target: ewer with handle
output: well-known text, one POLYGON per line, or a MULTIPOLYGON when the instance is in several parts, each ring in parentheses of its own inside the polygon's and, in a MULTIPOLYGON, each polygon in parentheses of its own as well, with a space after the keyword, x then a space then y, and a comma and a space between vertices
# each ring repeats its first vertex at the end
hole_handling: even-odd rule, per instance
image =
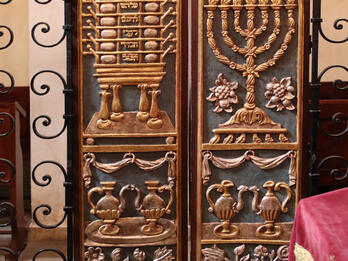
POLYGON ((162 233, 164 229, 162 225, 158 224, 158 220, 165 214, 170 214, 171 212, 170 208, 173 203, 174 199, 174 192, 172 188, 168 185, 164 185, 159 187, 160 181, 147 181, 144 183, 148 186, 147 188, 149 192, 143 199, 141 208, 140 212, 145 218, 147 223, 141 227, 141 232, 146 235, 156 235, 162 233), (169 192, 170 196, 168 203, 167 203, 156 193, 162 193, 166 190, 169 192))
POLYGON ((282 232, 282 227, 275 225, 275 220, 279 217, 281 213, 287 213, 288 209, 286 206, 291 199, 292 193, 290 186, 284 182, 279 182, 276 184, 272 181, 268 181, 264 183, 263 187, 267 189, 267 191, 265 195, 259 204, 259 189, 255 186, 251 187, 249 190, 253 192, 254 196, 252 204, 252 209, 265 220, 265 224, 261 226, 257 229, 256 234, 258 237, 270 239, 271 238, 276 238, 280 236, 282 232), (283 187, 287 192, 287 196, 283 202, 275 195, 275 191, 279 191, 283 187))
POLYGON ((103 235, 115 235, 119 232, 119 228, 116 224, 117 219, 118 219, 125 208, 125 201, 123 195, 124 191, 129 189, 127 186, 123 187, 120 192, 120 200, 113 196, 112 193, 117 182, 101 182, 102 187, 95 187, 88 191, 88 202, 92 208, 90 211, 91 214, 94 215, 103 220, 103 225, 99 227, 98 231, 103 235), (101 194, 105 194, 95 205, 93 202, 92 195, 96 193, 101 194))
POLYGON ((229 180, 225 180, 218 184, 214 184, 209 187, 206 192, 206 196, 210 206, 208 211, 212 213, 221 220, 222 224, 215 227, 213 232, 217 237, 222 238, 230 238, 239 235, 239 228, 236 226, 231 224, 230 221, 235 215, 239 213, 242 208, 244 207, 244 203, 242 198, 242 194, 246 191, 248 191, 248 187, 243 185, 238 188, 238 197, 237 201, 233 198, 229 191, 229 189, 235 186, 233 182, 229 180), (211 200, 210 194, 215 188, 222 195, 217 199, 215 203, 211 200))

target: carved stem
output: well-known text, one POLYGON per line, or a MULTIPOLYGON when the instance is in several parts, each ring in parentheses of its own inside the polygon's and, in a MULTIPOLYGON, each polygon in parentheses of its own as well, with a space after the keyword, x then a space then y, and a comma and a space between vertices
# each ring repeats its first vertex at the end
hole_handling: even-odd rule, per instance
POLYGON ((104 92, 100 92, 101 99, 101 103, 100 107, 99 116, 102 120, 106 120, 109 119, 109 113, 108 102, 109 98, 111 95, 111 93, 107 92, 107 90, 102 91, 104 92))
POLYGON ((157 96, 161 94, 161 91, 159 90, 154 90, 149 92, 152 96, 152 102, 150 110, 150 118, 159 118, 159 108, 157 100, 157 96))
POLYGON ((282 43, 280 48, 274 55, 270 60, 258 66, 257 65, 256 71, 258 72, 262 72, 266 70, 271 66, 274 66, 277 61, 283 56, 288 47, 288 45, 291 41, 292 40, 292 36, 295 32, 295 20, 293 16, 294 14, 294 6, 289 6, 291 7, 287 7, 288 11, 288 31, 284 38, 283 43, 282 43))
POLYGON ((255 79, 254 68, 255 63, 254 59, 255 55, 254 53, 255 41, 256 36, 255 35, 255 25, 254 21, 255 15, 254 10, 255 12, 255 8, 249 8, 247 16, 248 16, 247 27, 248 32, 248 36, 246 37, 247 43, 246 49, 248 50, 247 59, 246 57, 247 77, 247 89, 246 102, 243 106, 248 109, 253 109, 256 107, 255 102, 255 95, 254 91, 255 79))
POLYGON ((118 84, 112 86, 113 94, 112 108, 112 112, 118 113, 122 112, 121 101, 120 103, 119 93, 119 89, 123 87, 122 86, 118 84))
POLYGON ((248 33, 248 31, 247 30, 243 30, 240 26, 240 10, 234 10, 234 26, 237 33, 238 33, 243 37, 247 37, 248 33))
POLYGON ((207 33, 208 43, 214 54, 217 58, 219 61, 228 66, 233 70, 241 71, 242 73, 245 69, 245 66, 232 62, 230 59, 223 55, 217 47, 217 46, 216 42, 214 38, 213 27, 214 13, 213 8, 209 8, 208 10, 207 27, 207 33))
POLYGON ((150 86, 146 84, 142 84, 137 87, 141 90, 141 95, 139 105, 139 111, 144 112, 148 112, 150 107, 150 104, 147 96, 146 89, 150 86))
POLYGON ((255 52, 256 54, 260 54, 264 52, 269 49, 270 49, 271 45, 274 43, 277 38, 277 37, 280 32, 281 21, 280 20, 280 11, 279 9, 275 9, 274 12, 274 28, 272 33, 269 37, 266 43, 262 46, 257 48, 255 52))
POLYGON ((232 39, 228 34, 228 17, 227 8, 224 8, 220 7, 221 12, 222 26, 222 36, 226 44, 235 52, 237 52, 241 54, 246 54, 247 52, 248 51, 244 48, 241 48, 234 44, 233 40, 232 39))
POLYGON ((267 26, 269 21, 268 18, 268 6, 264 6, 266 7, 260 7, 261 11, 262 23, 261 27, 256 30, 255 35, 258 36, 260 35, 267 30, 267 26))

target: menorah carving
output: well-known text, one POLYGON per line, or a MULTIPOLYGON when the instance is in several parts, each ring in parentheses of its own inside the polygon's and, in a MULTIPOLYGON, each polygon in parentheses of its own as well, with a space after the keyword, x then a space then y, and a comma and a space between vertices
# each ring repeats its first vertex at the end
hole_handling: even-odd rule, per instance
POLYGON ((295 31, 295 26, 294 11, 297 6, 294 0, 245 0, 245 5, 242 0, 208 0, 208 5, 204 6, 207 11, 207 17, 206 26, 208 43, 217 59, 231 69, 242 73, 246 80, 246 100, 243 107, 237 111, 227 122, 220 124, 218 129, 213 130, 215 135, 210 141, 210 143, 219 143, 221 134, 228 134, 222 143, 232 143, 234 140, 233 134, 240 134, 235 143, 246 143, 246 134, 252 134, 253 141, 258 143, 263 141, 257 134, 265 134, 265 142, 274 142, 271 134, 278 134, 280 142, 288 142, 286 135, 287 129, 281 128, 280 124, 276 123, 260 108, 255 105, 255 81, 260 75, 260 73, 275 65, 278 60, 284 55, 295 31), (229 48, 234 52, 244 56, 246 60, 244 64, 239 64, 233 61, 219 50, 214 34, 214 16, 217 9, 221 11, 221 25, 222 29, 221 34, 224 41, 229 48), (270 49, 271 45, 274 44, 280 32, 281 24, 281 17, 280 12, 282 8, 286 9, 288 16, 288 30, 279 49, 275 53, 272 58, 265 62, 260 64, 255 64, 255 59, 261 54, 270 49), (246 47, 241 47, 237 46, 229 35, 229 23, 228 18, 230 9, 233 11, 234 21, 234 30, 246 40, 246 47), (255 41, 260 35, 267 30, 269 21, 269 9, 272 9, 274 14, 274 30, 262 46, 256 46, 255 41), (244 30, 240 24, 240 17, 243 7, 247 12, 247 25, 244 30), (260 27, 256 28, 255 18, 255 14, 257 7, 261 13, 262 23, 260 27))
POLYGON ((123 1, 107 0, 82 0, 83 5, 82 12, 83 31, 82 40, 83 55, 92 55, 96 58, 94 66, 97 72, 92 76, 97 78, 101 90, 100 94, 101 99, 99 112, 95 113, 87 128, 112 131, 117 122, 127 131, 149 127, 150 129, 160 129, 167 122, 172 123, 165 111, 160 111, 157 99, 161 92, 159 88, 165 74, 165 58, 168 54, 176 52, 174 45, 169 43, 178 41, 175 36, 176 20, 169 17, 176 17, 176 10, 175 0, 146 1, 140 0, 123 1), (140 90, 139 110, 135 112, 123 112, 119 93, 124 86, 137 86, 140 90), (148 97, 148 93, 151 97, 151 103, 148 97), (112 97, 112 101, 110 105, 110 97, 112 97))

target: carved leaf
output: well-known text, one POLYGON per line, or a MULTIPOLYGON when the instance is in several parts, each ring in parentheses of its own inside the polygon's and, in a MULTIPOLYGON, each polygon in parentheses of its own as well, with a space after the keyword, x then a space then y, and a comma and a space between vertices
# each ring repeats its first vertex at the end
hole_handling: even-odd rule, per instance
POLYGON ((213 112, 218 113, 222 111, 224 109, 219 106, 216 106, 214 110, 213 111, 213 112))
POLYGON ((295 106, 292 104, 288 106, 285 108, 288 110, 295 110, 295 106))
POLYGON ((249 261, 250 259, 250 254, 248 254, 248 255, 241 258, 240 261, 249 261))
POLYGON ((296 95, 291 94, 293 93, 287 92, 284 96, 284 98, 290 100, 296 97, 294 96, 296 95))
POLYGON ((206 100, 211 101, 216 101, 217 99, 217 97, 213 94, 215 93, 211 93, 206 99, 206 100))
POLYGON ((235 248, 234 250, 234 254, 238 256, 242 255, 244 252, 246 248, 247 247, 243 244, 244 245, 241 245, 235 248))

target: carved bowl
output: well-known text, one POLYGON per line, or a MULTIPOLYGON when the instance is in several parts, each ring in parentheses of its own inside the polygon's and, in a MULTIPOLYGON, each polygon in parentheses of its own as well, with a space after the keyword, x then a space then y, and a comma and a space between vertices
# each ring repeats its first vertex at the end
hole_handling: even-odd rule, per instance
POLYGON ((216 217, 217 217, 221 220, 229 220, 233 218, 236 214, 236 212, 234 210, 230 209, 227 209, 223 210, 215 211, 215 213, 216 217))
POLYGON ((119 218, 121 214, 121 211, 119 210, 111 209, 108 209, 104 210, 97 210, 97 212, 96 213, 99 218, 105 220, 115 220, 119 218))
POLYGON ((166 209, 164 208, 156 208, 152 209, 144 209, 140 211, 143 216, 147 219, 158 219, 162 217, 166 212, 166 209))

